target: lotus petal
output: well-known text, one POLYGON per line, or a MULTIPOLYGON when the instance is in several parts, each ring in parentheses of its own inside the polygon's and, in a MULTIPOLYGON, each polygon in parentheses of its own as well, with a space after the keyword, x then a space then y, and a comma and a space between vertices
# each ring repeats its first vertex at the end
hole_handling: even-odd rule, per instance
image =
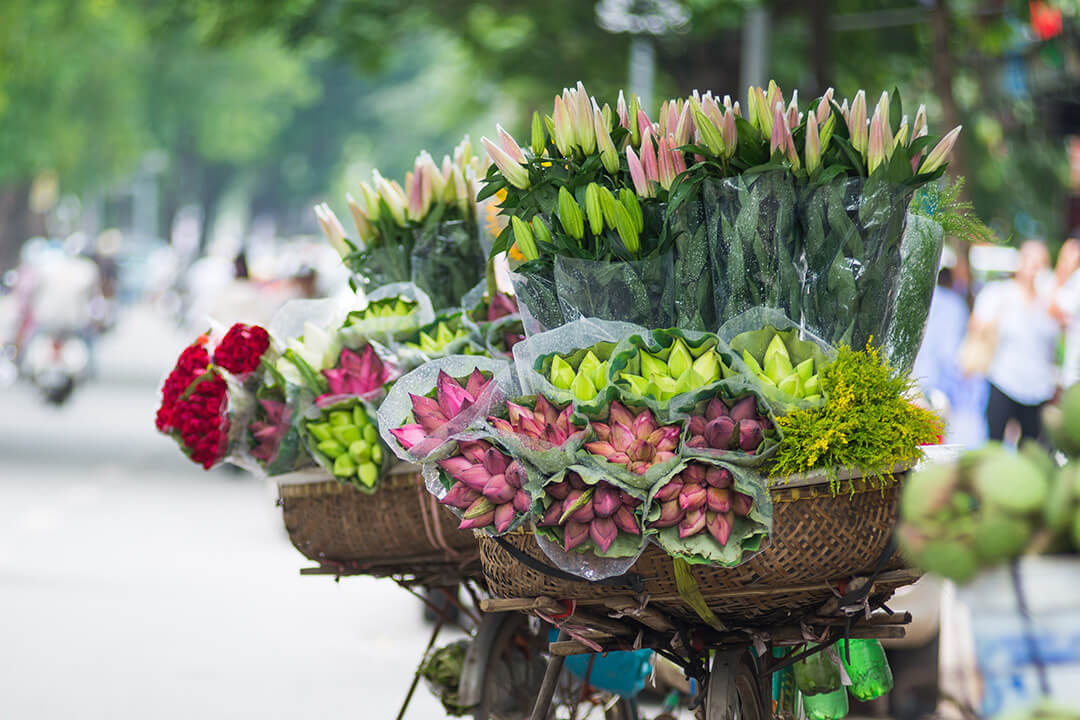
POLYGON ((493 521, 494 528, 497 533, 503 533, 510 529, 516 517, 514 505, 509 503, 505 503, 497 506, 494 512, 493 521))
POLYGON ((618 534, 618 528, 613 520, 608 517, 597 517, 589 523, 589 535, 592 540, 602 552, 607 552, 615 540, 618 534))
POLYGON ((706 511, 698 509, 699 510, 687 511, 683 518, 678 524, 680 540, 697 534, 705 529, 706 519, 706 511))
POLYGON ((613 514, 611 518, 620 531, 630 534, 636 535, 640 535, 640 529, 636 518, 632 510, 624 505, 613 514))
POLYGON ((732 510, 737 516, 746 517, 751 511, 753 504, 753 498, 749 495, 736 492, 733 499, 732 506, 732 510))
POLYGON ((711 486, 720 489, 724 489, 732 487, 733 483, 733 477, 731 472, 726 468, 712 467, 707 470, 705 478, 706 483, 711 486))
POLYGON ((571 521, 564 526, 564 550, 569 551, 573 549, 589 538, 589 525, 577 522, 571 521))
POLYGON ((403 448, 407 450, 426 439, 428 436, 427 431, 422 425, 416 424, 408 424, 401 427, 390 429, 390 433, 396 438, 403 448))
POLYGON ((729 512, 723 513, 707 513, 706 526, 709 533, 720 545, 725 546, 729 540, 733 525, 733 515, 729 512))

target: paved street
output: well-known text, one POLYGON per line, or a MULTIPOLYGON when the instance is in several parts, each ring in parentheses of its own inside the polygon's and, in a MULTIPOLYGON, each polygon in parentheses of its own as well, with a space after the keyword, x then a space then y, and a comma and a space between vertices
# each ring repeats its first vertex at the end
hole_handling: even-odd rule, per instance
MULTIPOLYGON (((156 434, 152 425, 157 383, 186 338, 160 328, 153 317, 141 312, 130 318, 99 347, 100 377, 59 410, 44 407, 25 387, 0 389, 0 718, 13 719, 394 718, 428 636, 417 601, 388 581, 301 577, 297 570, 308 563, 288 542, 271 488, 247 475, 219 471, 207 473, 187 462, 169 440, 156 434)), ((443 717, 438 703, 421 686, 407 717, 443 717)))

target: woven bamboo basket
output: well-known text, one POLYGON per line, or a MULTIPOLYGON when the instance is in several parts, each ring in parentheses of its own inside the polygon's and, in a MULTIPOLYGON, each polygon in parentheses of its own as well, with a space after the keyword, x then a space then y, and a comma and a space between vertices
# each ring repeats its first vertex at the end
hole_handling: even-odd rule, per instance
MULTIPOLYGON (((768 625, 819 607, 835 595, 839 582, 874 571, 886 550, 897 519, 901 474, 889 476, 884 486, 857 478, 845 479, 835 497, 827 484, 773 487, 771 494, 774 502, 773 529, 765 548, 737 568, 692 565, 693 576, 709 607, 721 620, 754 625, 768 625)), ((494 596, 510 598, 550 597, 586 605, 603 603, 605 599, 628 594, 627 588, 558 579, 531 568, 516 560, 492 539, 480 538, 481 561, 489 590, 494 596)), ((672 558, 660 547, 650 544, 629 572, 642 576, 649 605, 676 617, 694 621, 698 616, 678 593, 672 558)), ((873 595, 880 600, 888 597, 897 587, 910 583, 910 574, 888 573, 874 585, 873 595)), ((529 531, 505 536, 510 543, 540 561, 550 564, 529 531)), ((903 568, 902 561, 895 555, 885 565, 886 571, 903 568)))
POLYGON ((279 484, 279 503, 282 507, 285 527, 294 546, 305 556, 334 574, 408 575, 425 578, 425 584, 450 584, 479 575, 477 539, 472 532, 457 530, 458 520, 428 492, 416 466, 398 464, 385 476, 376 492, 367 494, 324 475, 314 474, 314 481, 295 484, 279 484))

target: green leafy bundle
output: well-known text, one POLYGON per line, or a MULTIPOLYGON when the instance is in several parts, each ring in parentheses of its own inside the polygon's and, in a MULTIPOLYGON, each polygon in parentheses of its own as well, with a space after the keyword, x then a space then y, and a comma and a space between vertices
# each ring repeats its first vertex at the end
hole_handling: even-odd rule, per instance
POLYGON ((863 352, 841 345, 835 361, 820 370, 819 375, 826 402, 822 407, 798 409, 776 420, 782 437, 769 475, 774 476, 803 475, 812 470, 825 468, 834 483, 838 468, 854 468, 868 476, 879 477, 896 463, 916 461, 923 455, 919 446, 939 442, 943 427, 939 418, 930 411, 916 406, 909 401, 914 387, 910 378, 891 369, 876 349, 869 347, 863 352))

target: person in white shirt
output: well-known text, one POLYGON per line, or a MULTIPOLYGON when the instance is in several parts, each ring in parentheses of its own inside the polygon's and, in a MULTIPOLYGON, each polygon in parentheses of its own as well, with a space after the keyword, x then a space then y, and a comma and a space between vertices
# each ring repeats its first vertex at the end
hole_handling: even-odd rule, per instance
POLYGON ((1080 240, 1073 236, 1064 243, 1059 254, 1055 274, 1054 304, 1066 318, 1064 358, 1062 369, 1062 387, 1068 387, 1080 381, 1080 240))
POLYGON ((1049 266, 1049 253, 1041 242, 1029 241, 1021 245, 1017 270, 1012 278, 988 284, 977 296, 971 323, 976 332, 991 330, 996 337, 996 345, 987 375, 990 385, 987 413, 988 434, 991 440, 1002 440, 1009 420, 1018 421, 1023 438, 1039 439, 1042 430, 1041 407, 1054 397, 1058 383, 1055 359, 1057 342, 1062 329, 1062 318, 1056 315, 1049 297, 1044 297, 1037 291, 1036 282, 1039 274, 1049 266))

